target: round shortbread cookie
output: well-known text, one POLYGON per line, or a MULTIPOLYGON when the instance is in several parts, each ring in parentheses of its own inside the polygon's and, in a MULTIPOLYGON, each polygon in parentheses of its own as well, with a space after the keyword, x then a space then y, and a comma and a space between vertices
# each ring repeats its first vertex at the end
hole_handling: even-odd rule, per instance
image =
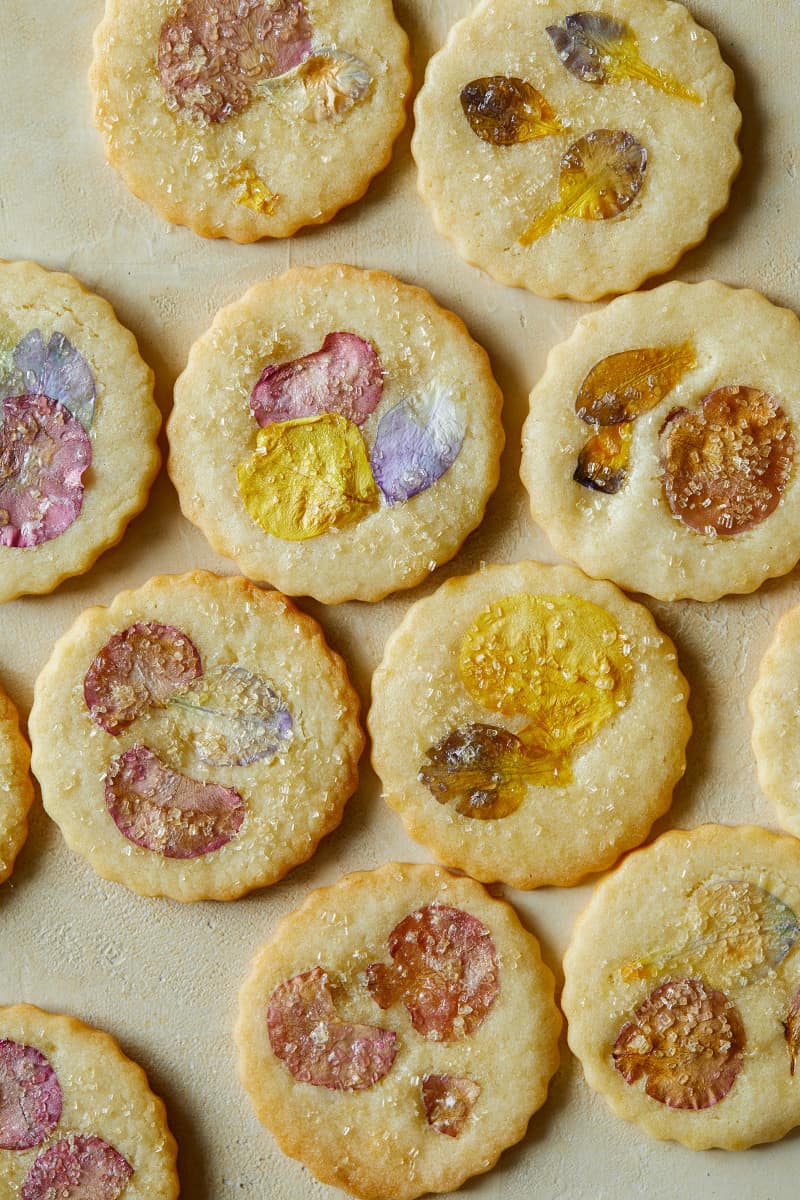
POLYGON ((784 614, 778 623, 773 640, 762 660, 757 681, 749 699, 753 722, 752 742, 757 764, 759 781, 763 790, 776 807, 780 824, 790 833, 800 837, 800 729, 797 723, 800 706, 800 607, 795 607, 784 614))
POLYGON ((16 857, 26 839, 28 830, 27 816, 34 799, 33 787, 29 772, 30 750, 20 730, 17 709, 0 687, 0 885, 11 875, 16 857))
POLYGON ((318 624, 277 593, 265 592, 244 580, 199 573, 157 577, 137 591, 120 593, 108 608, 87 609, 58 643, 37 682, 30 720, 34 772, 40 783, 44 805, 73 850, 85 856, 99 873, 146 895, 166 895, 178 900, 230 899, 274 881, 311 856, 322 838, 340 823, 345 803, 358 784, 357 765, 364 741, 358 720, 359 704, 341 659, 327 645, 318 624))
POLYGON ((132 191, 168 219, 209 237, 227 236, 238 242, 288 236, 301 226, 327 222, 340 208, 359 199, 390 159, 392 144, 406 121, 405 100, 411 83, 407 37, 394 18, 391 0, 174 0, 107 0, 104 17, 95 34, 95 54, 90 76, 95 103, 95 122, 103 136, 106 155, 132 191))
POLYGON ((32 262, 0 263, 0 603, 23 594, 49 592, 64 579, 87 570, 104 550, 119 542, 130 519, 142 509, 161 461, 156 441, 161 419, 153 397, 153 374, 140 358, 134 336, 118 322, 110 305, 67 274, 47 271, 32 262))
POLYGON ((435 594, 414 604, 389 640, 373 681, 373 703, 367 720, 373 738, 373 764, 388 804, 399 812, 411 836, 446 863, 485 881, 501 880, 519 888, 573 884, 589 872, 609 867, 623 851, 643 841, 653 821, 669 807, 674 787, 685 767, 684 751, 691 727, 687 711, 688 685, 678 669, 675 650, 644 607, 629 600, 611 584, 589 580, 574 568, 525 562, 486 568, 473 576, 449 580, 435 594))
POLYGON ((170 471, 186 516, 200 527, 216 551, 233 558, 243 573, 293 594, 309 594, 328 604, 353 599, 376 601, 395 589, 412 587, 455 554, 468 533, 480 523, 488 497, 496 485, 504 438, 500 417, 501 397, 484 350, 471 339, 459 318, 437 305, 426 291, 404 284, 385 273, 337 265, 296 269, 250 289, 241 300, 219 311, 209 331, 192 347, 187 367, 176 383, 174 408, 169 421, 170 471))
POLYGON ((260 1119, 272 1132, 284 1153, 301 1160, 318 1179, 370 1200, 409 1200, 427 1192, 449 1191, 493 1166, 501 1152, 524 1136, 529 1118, 545 1101, 549 1080, 557 1068, 560 1016, 553 1000, 553 975, 542 962, 537 940, 524 930, 510 904, 492 898, 479 884, 430 866, 391 863, 376 870, 348 875, 336 885, 312 892, 297 911, 285 917, 257 957, 241 992, 237 1033, 240 1075, 260 1119))
POLYGON ((415 107, 416 127, 411 147, 419 169, 419 188, 440 233, 453 241, 460 255, 503 283, 526 288, 542 296, 568 296, 585 301, 636 288, 647 276, 670 269, 685 250, 703 240, 710 222, 725 206, 741 160, 736 141, 742 117, 733 99, 734 76, 721 59, 715 37, 694 22, 684 6, 665 0, 587 0, 584 11, 575 13, 573 0, 485 0, 453 28, 443 49, 431 59, 415 107))
POLYGON ((151 1091, 144 1070, 126 1057, 111 1037, 69 1016, 53 1015, 26 1004, 0 1008, 0 1192, 25 1200, 87 1199, 102 1200, 176 1200, 180 1189, 176 1164, 177 1147, 169 1129, 163 1102, 151 1091))
POLYGON ((800 324, 792 312, 775 306, 758 293, 710 282, 694 285, 674 282, 649 292, 621 298, 580 320, 571 337, 551 350, 545 372, 531 394, 531 409, 523 431, 522 479, 530 495, 533 518, 543 526, 556 549, 589 573, 665 600, 687 598, 708 601, 727 593, 752 592, 766 578, 785 574, 800 558, 800 475, 794 463, 800 438, 800 324))
POLYGON ((800 1042, 800 848, 797 840, 752 826, 737 828, 709 825, 690 831, 674 830, 631 856, 598 886, 586 911, 578 920, 564 961, 565 983, 562 999, 570 1046, 581 1062, 588 1082, 622 1118, 639 1123, 652 1137, 677 1141, 694 1149, 742 1149, 757 1143, 776 1140, 800 1122, 800 1075, 795 1069, 800 1042))

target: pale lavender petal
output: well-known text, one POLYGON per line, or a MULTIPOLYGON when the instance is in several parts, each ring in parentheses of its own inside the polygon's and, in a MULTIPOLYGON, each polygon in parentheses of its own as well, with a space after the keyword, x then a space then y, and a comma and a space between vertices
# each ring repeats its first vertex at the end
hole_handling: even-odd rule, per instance
POLYGON ((360 426, 375 409, 380 401, 383 389, 383 372, 377 353, 369 342, 353 333, 333 332, 327 335, 320 350, 289 362, 267 366, 262 372, 252 391, 250 402, 253 415, 260 426, 327 413, 336 413, 360 426))
POLYGON ((402 502, 427 489, 445 473, 455 460, 460 450, 466 430, 464 418, 448 393, 440 389, 433 389, 421 397, 404 400, 391 409, 379 422, 371 458, 371 465, 375 479, 389 504, 402 502))
POLYGON ((23 381, 22 394, 41 394, 60 402, 88 431, 93 419, 96 394, 94 378, 87 362, 83 356, 61 332, 54 332, 45 346, 40 330, 34 329, 23 337, 14 350, 14 364, 23 381))

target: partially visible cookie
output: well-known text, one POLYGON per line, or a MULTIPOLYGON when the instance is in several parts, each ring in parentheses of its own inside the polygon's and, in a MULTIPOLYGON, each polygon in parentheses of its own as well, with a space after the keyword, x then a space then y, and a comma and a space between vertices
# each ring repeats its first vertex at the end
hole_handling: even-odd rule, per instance
POLYGON ((0 603, 22 594, 49 592, 64 579, 87 570, 105 549, 118 543, 130 519, 142 509, 161 460, 156 441, 161 418, 153 397, 153 374, 140 358, 134 336, 118 322, 109 303, 88 291, 72 276, 48 271, 31 262, 0 263, 0 603))
POLYGON ((377 600, 392 591, 413 586, 454 555, 469 532, 481 521, 488 498, 497 482, 504 437, 499 415, 502 400, 485 351, 472 340, 460 319, 437 304, 428 293, 383 273, 335 265, 296 269, 251 288, 239 301, 219 311, 210 330, 193 345, 187 367, 176 383, 174 408, 169 421, 170 471, 185 515, 202 529, 216 551, 233 558, 244 574, 293 594, 308 594, 328 604, 350 599, 377 600))
POLYGON ((367 721, 373 738, 373 765, 382 782, 386 801, 400 813, 410 834, 444 862, 485 881, 501 880, 519 888, 572 884, 589 872, 609 867, 622 852, 643 840, 654 820, 666 810, 685 765, 684 751, 691 727, 686 707, 688 686, 679 669, 673 644, 656 626, 649 612, 608 583, 589 580, 574 568, 523 562, 483 569, 473 576, 449 580, 432 596, 416 603, 387 643, 383 660, 373 678, 373 702, 367 721))
POLYGON ((494 1166, 501 1151, 523 1137, 530 1116, 541 1106, 557 1064, 560 1017, 553 1001, 553 976, 541 960, 538 944, 523 928, 510 905, 493 898, 476 882, 434 867, 391 863, 376 870, 349 875, 333 886, 312 892, 298 910, 286 917, 257 956, 241 992, 237 1032, 240 1074, 260 1120, 272 1131, 284 1153, 301 1160, 318 1179, 370 1200, 410 1200, 424 1193, 448 1191, 494 1166))
POLYGON ((685 250, 704 239, 710 221, 727 205, 731 183, 742 161, 736 143, 741 117, 733 98, 734 77, 720 57, 717 41, 680 5, 667 0, 594 0, 578 13, 573 0, 485 0, 453 28, 443 49, 431 59, 415 105, 416 127, 411 147, 419 170, 419 188, 440 233, 452 240, 461 255, 503 283, 525 287, 538 294, 588 300, 636 288, 647 276, 669 270, 685 250))
POLYGON ((94 36, 95 54, 90 76, 95 106, 95 121, 103 137, 107 157, 133 192, 168 219, 209 237, 225 236, 240 242, 291 235, 299 226, 327 222, 341 207, 361 198, 372 178, 389 162, 392 144, 406 122, 405 99, 411 83, 407 38, 395 19, 390 0, 146 0, 107 0, 104 17, 94 36))
POLYGON ((28 830, 27 815, 34 799, 33 787, 29 772, 30 752, 27 743, 20 731, 18 715, 15 707, 0 687, 0 884, 11 875, 16 857, 26 839, 28 830))
POLYGON ((34 771, 41 785, 43 802, 73 850, 87 857, 98 873, 146 895, 167 895, 179 900, 229 899, 271 883, 311 856, 322 838, 340 822, 346 801, 356 788, 363 737, 358 720, 359 704, 341 659, 327 645, 318 625, 277 592, 265 592, 244 580, 199 573, 157 577, 136 591, 120 593, 108 608, 87 609, 58 643, 37 682, 30 720, 34 771))
POLYGON ((800 393, 800 322, 791 311, 774 306, 760 294, 710 281, 695 285, 677 282, 620 299, 580 320, 570 338, 552 349, 545 373, 535 387, 523 433, 522 480, 529 492, 533 517, 544 528, 556 549, 591 575, 612 579, 622 587, 664 599, 714 600, 726 593, 745 593, 794 566, 800 556, 800 393))
POLYGON ((753 722, 752 742, 757 764, 759 781, 763 790, 776 807, 780 824, 790 833, 800 837, 800 726, 798 722, 800 711, 800 606, 785 612, 778 623, 773 639, 760 664, 758 679, 748 700, 753 722))
POLYGON ((630 855, 618 869, 599 884, 586 911, 578 920, 564 961, 565 981, 562 1002, 568 1022, 569 1045, 581 1061, 589 1086, 600 1092, 619 1116, 638 1123, 654 1138, 677 1141, 694 1149, 738 1149, 778 1139, 800 1122, 800 1074, 795 1069, 800 1043, 800 842, 753 827, 706 826, 667 833, 651 846, 630 855))
POLYGON ((144 1070, 126 1057, 111 1037, 69 1016, 53 1015, 26 1004, 0 1008, 0 1190, 4 1196, 32 1200, 174 1200, 178 1197, 177 1147, 168 1127, 163 1103, 150 1089, 144 1070))

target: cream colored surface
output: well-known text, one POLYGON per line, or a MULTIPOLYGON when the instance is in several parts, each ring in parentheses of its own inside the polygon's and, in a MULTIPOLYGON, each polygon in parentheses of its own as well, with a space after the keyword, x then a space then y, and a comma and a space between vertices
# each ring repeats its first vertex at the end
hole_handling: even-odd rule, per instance
POLYGON ((103 22, 96 31, 92 83, 95 96, 95 120, 104 137, 107 155, 134 193, 153 205, 164 217, 210 237, 226 236, 241 242, 290 234, 302 225, 322 223, 363 194, 372 179, 389 161, 392 145, 406 120, 405 99, 410 83, 407 38, 394 19, 391 0, 308 0, 314 50, 332 46, 362 59, 374 80, 365 96, 342 117, 317 123, 296 117, 285 92, 276 89, 267 96, 253 98, 245 111, 215 125, 170 110, 156 67, 161 26, 179 7, 175 0, 108 0, 103 22), (242 189, 232 180, 242 168, 255 173, 278 198, 273 215, 262 214, 237 201, 242 189))
MULTIPOLYGON (((102 0, 67 6, 55 0, 5 0, 0 55, 4 86, 0 239, 6 257, 37 258, 48 267, 71 271, 111 301, 156 372, 159 403, 169 412, 172 384, 217 310, 260 281, 296 265, 342 261, 385 270, 426 288, 461 317, 487 350, 504 394, 507 441, 501 480, 482 523, 453 562, 417 590, 368 606, 356 603, 330 608, 303 600, 301 606, 320 619, 334 648, 344 653, 364 705, 386 641, 412 603, 452 575, 465 575, 486 562, 556 558, 543 532, 534 525, 518 474, 521 425, 550 348, 567 337, 587 308, 506 289, 462 262, 449 243, 435 235, 417 189, 405 134, 390 168, 376 180, 365 199, 328 225, 284 241, 245 246, 206 240, 168 225, 133 197, 104 159, 100 138, 92 128, 88 73, 93 29, 102 17, 102 0)), ((101 878, 67 848, 57 827, 35 805, 31 833, 10 881, 0 888, 0 1004, 24 998, 104 1027, 143 1066, 168 1107, 186 1200, 343 1200, 282 1153, 256 1119, 236 1073, 233 1040, 237 993, 257 949, 312 887, 332 882, 345 872, 426 856, 379 797, 379 786, 364 759, 361 790, 347 806, 342 824, 307 863, 271 888, 226 905, 148 900, 101 878)), ((680 278, 693 281, 713 276, 735 286, 760 287, 774 303, 800 307, 800 136, 796 97, 800 91, 800 10, 791 0, 694 0, 692 11, 717 37, 736 74, 746 165, 734 188, 731 208, 713 224, 707 241, 680 262, 680 278)), ((661 1200, 797 1200, 797 1139, 737 1155, 662 1145, 608 1111, 565 1046, 548 1101, 533 1119, 525 1139, 463 1193, 473 1200, 616 1200, 628 1195, 661 1200)), ((757 784, 746 701, 778 615, 800 601, 800 575, 795 571, 752 594, 708 604, 646 602, 675 644, 692 690, 687 772, 659 829, 711 821, 752 821, 777 828, 775 810, 757 784)), ((181 517, 174 490, 163 472, 146 511, 131 525, 122 545, 50 596, 30 597, 0 607, 0 682, 26 717, 35 679, 59 638, 82 611, 158 574, 204 567, 229 573, 231 564, 212 553, 204 537, 181 517)), ((522 893, 506 889, 556 973, 574 921, 594 885, 522 893)), ((441 46, 452 23, 468 14, 471 0, 399 0, 396 12, 412 38, 418 84, 428 56, 441 46)))
POLYGON ((440 308, 424 290, 409 287, 380 272, 362 272, 334 264, 322 270, 300 270, 252 289, 239 302, 219 312, 209 332, 192 347, 189 363, 175 387, 175 407, 169 423, 170 474, 178 490, 184 513, 202 528, 215 550, 230 556, 247 576, 273 584, 291 594, 307 594, 331 604, 349 599, 376 600, 397 589, 413 586, 455 553, 465 537, 481 520, 488 497, 497 483, 503 434, 498 414, 503 401, 484 351, 470 338, 460 319, 440 308), (373 344, 385 374, 380 404, 361 426, 369 454, 381 419, 399 402, 440 386, 446 391, 467 431, 455 462, 432 486, 407 501, 391 506, 384 501, 360 520, 301 542, 281 539, 265 532, 246 511, 235 471, 255 450, 258 426, 250 410, 249 395, 262 370, 270 363, 287 361, 318 350, 328 333, 341 330, 355 333, 373 344))
POLYGON ((386 800, 402 817, 410 834, 440 860, 486 882, 501 880, 521 888, 570 884, 613 863, 623 851, 642 842, 655 819, 668 808, 674 785, 682 774, 690 724, 686 710, 688 687, 678 668, 673 644, 656 628, 648 611, 611 585, 590 580, 573 568, 542 566, 534 563, 487 569, 469 578, 448 581, 435 595, 414 607, 387 644, 384 658, 373 679, 373 704, 367 720, 373 741, 373 765, 383 784, 386 800), (464 685, 458 665, 462 642, 473 622, 493 603, 518 594, 583 597, 612 615, 630 652, 631 680, 627 703, 569 757, 574 779, 566 785, 530 787, 518 810, 498 820, 478 820, 462 816, 449 804, 440 804, 417 776, 427 762, 426 751, 456 729, 480 721, 519 733, 520 720, 504 718, 475 699, 464 685))
POLYGON ((61 1087, 63 1105, 60 1120, 42 1145, 26 1151, 0 1150, 0 1185, 9 1199, 17 1196, 19 1187, 36 1158, 48 1146, 72 1133, 99 1136, 125 1157, 134 1170, 124 1192, 125 1200, 177 1200, 176 1143, 170 1132, 163 1103, 151 1090, 144 1070, 125 1056, 112 1037, 71 1017, 48 1013, 30 1005, 18 1005, 0 1009, 0 1036, 37 1048, 48 1059, 61 1087))
POLYGON ((443 53, 431 61, 415 107, 414 155, 420 170, 419 188, 442 235, 452 238, 459 252, 503 283, 525 287, 542 296, 567 296, 588 300, 634 288, 651 275, 669 269, 682 253, 704 237, 709 221, 726 206, 730 182, 740 165, 736 139, 741 117, 733 99, 734 76, 722 61, 713 35, 693 22, 683 5, 664 0, 589 0, 580 10, 606 12, 627 22, 636 34, 643 59, 700 95, 701 104, 666 95, 641 80, 590 84, 573 76, 559 60, 545 28, 577 10, 572 0, 484 0, 471 16, 453 29, 443 53), (648 155, 642 190, 626 211, 614 220, 567 219, 529 247, 518 244, 529 225, 557 201, 560 158, 571 143, 595 129, 625 130, 645 146, 648 155), (569 131, 513 146, 491 146, 474 134, 461 109, 460 91, 469 81, 497 74, 521 77, 537 89, 569 131))
POLYGON ((521 926, 509 905, 496 901, 473 881, 430 867, 389 864, 377 872, 352 874, 333 888, 318 890, 279 926, 272 941, 260 950, 241 992, 237 1037, 240 1073, 259 1116, 287 1151, 305 1162, 316 1176, 366 1197, 387 1200, 409 1200, 425 1192, 449 1190, 473 1174, 489 1170, 502 1150, 522 1138, 530 1115, 542 1105, 558 1060, 557 1043, 561 1020, 553 1001, 551 972, 541 962, 538 944, 521 926), (479 1028, 463 1040, 434 1042, 416 1033, 403 1003, 381 1012, 366 990, 364 973, 372 962, 390 962, 387 941, 396 924, 428 903, 460 908, 484 923, 491 933, 498 962, 499 994, 479 1028), (371 1088, 345 1093, 295 1082, 271 1049, 265 1015, 270 996, 279 984, 318 965, 328 971, 336 987, 337 1009, 344 1019, 397 1032, 397 1055, 389 1073, 371 1088), (460 1135, 453 1139, 427 1127, 419 1099, 420 1078, 428 1072, 468 1077, 482 1089, 460 1135))
POLYGON ((702 977, 709 987, 719 989, 736 1004, 744 1026, 745 1040, 742 1067, 727 1095, 705 1110, 673 1109, 645 1095, 643 1081, 629 1085, 611 1061, 611 1051, 619 1033, 645 998, 665 979, 688 977, 687 966, 666 967, 647 979, 625 980, 623 967, 652 953, 676 950, 692 932, 689 916, 691 894, 706 882, 743 881, 765 889, 798 914, 800 910, 800 844, 795 838, 779 837, 756 828, 735 829, 708 826, 691 834, 677 830, 660 839, 654 846, 634 854, 598 888, 587 911, 580 917, 564 961, 566 980, 562 998, 571 1049, 580 1057, 589 1084, 605 1095, 619 1116, 639 1122, 653 1137, 676 1140, 700 1150, 714 1145, 736 1150, 779 1138, 800 1122, 800 1075, 791 1073, 783 1022, 800 983, 800 954, 796 945, 776 968, 746 983, 735 979, 736 957, 722 954, 702 977))
POLYGON ((531 411, 523 432, 522 478, 530 494, 532 510, 558 549, 592 575, 614 579, 618 584, 667 600, 686 597, 711 601, 726 593, 754 591, 764 579, 791 570, 800 555, 800 323, 793 312, 776 307, 751 290, 732 290, 713 281, 694 287, 673 283, 649 292, 621 297, 604 309, 584 317, 570 338, 550 353, 546 371, 531 394, 531 411), (683 406, 695 412, 706 393, 731 384, 758 388, 774 396, 792 423, 796 444, 794 465, 777 510, 751 530, 729 537, 711 537, 696 532, 671 513, 662 483, 659 462, 659 433, 669 413, 683 406), (575 413, 575 398, 589 370, 606 355, 639 347, 680 345, 690 341, 696 349, 697 365, 650 411, 635 420, 632 441, 629 478, 617 494, 605 495, 573 482, 579 453, 592 431, 575 413))
POLYGON ((109 607, 88 609, 57 645, 38 681, 30 723, 34 769, 46 809, 59 824, 70 847, 87 858, 101 875, 125 884, 144 895, 167 895, 178 900, 231 899, 281 878, 292 867, 309 858, 321 838, 339 823, 345 803, 356 787, 363 737, 358 721, 358 699, 351 688, 341 659, 327 648, 317 624, 276 593, 264 593, 243 579, 222 579, 200 572, 180 577, 158 577, 134 593, 124 592, 109 607), (175 627, 191 638, 205 670, 232 663, 266 679, 288 705, 293 721, 292 733, 275 756, 240 766, 207 766, 197 759, 183 713, 178 718, 164 708, 143 714, 115 738, 92 721, 84 697, 84 678, 93 661, 111 637, 137 622, 153 621, 175 627), (111 759, 137 744, 145 744, 176 770, 197 779, 235 789, 245 802, 245 819, 239 832, 219 850, 190 859, 170 859, 135 845, 120 834, 106 807, 103 782, 111 759), (56 757, 52 754, 53 741, 62 749, 56 757))
POLYGON ((15 859, 25 840, 28 830, 27 816, 34 799, 33 785, 29 772, 30 750, 20 731, 17 709, 0 688, 0 884, 12 873, 15 859))
POLYGON ((135 337, 119 323, 111 306, 69 275, 46 272, 34 262, 0 263, 0 333, 13 343, 38 327, 46 342, 54 331, 64 334, 87 360, 95 381, 97 403, 89 435, 93 460, 84 477, 83 502, 79 518, 57 537, 30 548, 0 546, 0 602, 25 594, 48 592, 66 578, 85 571, 103 551, 119 542, 130 519, 144 507, 150 486, 161 462, 155 443, 161 419, 153 398, 153 375, 139 355, 135 337))

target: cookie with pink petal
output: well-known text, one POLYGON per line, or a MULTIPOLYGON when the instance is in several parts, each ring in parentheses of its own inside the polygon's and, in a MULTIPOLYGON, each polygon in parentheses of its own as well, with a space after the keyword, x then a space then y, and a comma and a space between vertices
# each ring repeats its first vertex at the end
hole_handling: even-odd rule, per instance
POLYGON ((28 745, 20 730, 17 710, 4 691, 0 687, 0 883, 6 880, 12 872, 15 859, 26 839, 28 830, 27 816, 34 799, 33 785, 29 774, 30 754, 28 745))
POLYGON ((26 1200, 146 1200, 177 1200, 179 1185, 176 1166, 177 1149, 162 1101, 151 1091, 144 1070, 126 1057, 110 1036, 69 1016, 53 1015, 27 1004, 0 1008, 0 1194, 26 1200))
POLYGON ((155 578, 138 591, 121 593, 108 608, 93 608, 84 613, 58 644, 37 683, 30 723, 35 771, 46 807, 73 850, 86 856, 99 873, 146 895, 167 895, 179 900, 230 899, 275 881, 312 854, 321 838, 340 822, 345 802, 356 788, 363 737, 358 720, 358 702, 341 659, 329 649, 318 626, 278 593, 263 591, 244 580, 199 573, 155 578))
POLYGON ((494 1166, 502 1151, 523 1137, 529 1118, 543 1103, 558 1060, 559 1015, 554 1003, 552 974, 542 962, 537 941, 524 930, 510 904, 492 897, 480 884, 437 867, 391 863, 376 870, 348 875, 334 885, 311 893, 300 908, 285 918, 256 958, 241 992, 237 1034, 240 1074, 258 1116, 286 1154, 301 1160, 319 1180, 370 1200, 412 1200, 423 1193, 449 1191, 494 1166))
POLYGON ((800 1075, 795 1068, 800 1046, 800 842, 756 827, 705 826, 668 832, 650 846, 631 854, 615 872, 602 880, 576 926, 564 960, 565 984, 562 998, 570 1046, 581 1062, 588 1084, 603 1096, 616 1114, 639 1125, 656 1139, 677 1141, 693 1149, 739 1149, 779 1139, 800 1123, 800 1075))
POLYGON ((391 0, 107 0, 104 17, 95 34, 95 53, 91 73, 95 121, 103 137, 107 157, 135 195, 149 202, 162 216, 208 237, 228 237, 240 242, 290 235, 301 226, 326 222, 342 207, 361 198, 373 177, 388 164, 394 141, 406 122, 405 100, 411 83, 407 37, 395 19, 391 0))
POLYGON ((31 262, 0 263, 0 579, 0 603, 25 593, 49 592, 65 578, 85 571, 105 549, 119 541, 130 519, 142 509, 161 460, 156 441, 161 416, 153 398, 153 375, 140 358, 134 336, 119 324, 108 302, 85 290, 73 276, 48 271, 31 262))

